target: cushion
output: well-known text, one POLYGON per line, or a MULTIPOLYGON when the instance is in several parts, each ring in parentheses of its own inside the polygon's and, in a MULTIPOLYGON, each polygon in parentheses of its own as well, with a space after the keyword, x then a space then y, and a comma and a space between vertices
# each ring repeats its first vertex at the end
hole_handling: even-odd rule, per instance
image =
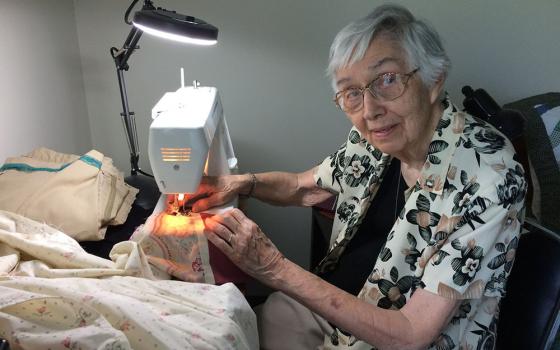
POLYGON ((555 156, 552 141, 554 128, 549 126, 553 123, 548 118, 554 118, 560 106, 560 93, 552 92, 534 96, 506 104, 504 108, 516 110, 522 113, 526 119, 526 129, 525 133, 528 155, 531 169, 529 169, 534 191, 532 203, 528 206, 529 212, 543 225, 555 231, 560 231, 560 218, 557 207, 560 196, 560 172, 558 161, 555 156), (549 131, 547 131, 547 123, 549 131))

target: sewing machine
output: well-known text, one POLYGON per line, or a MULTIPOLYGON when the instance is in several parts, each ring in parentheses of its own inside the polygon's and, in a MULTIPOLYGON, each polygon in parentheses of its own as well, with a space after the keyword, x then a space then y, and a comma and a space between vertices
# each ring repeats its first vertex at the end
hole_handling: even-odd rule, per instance
MULTIPOLYGON (((153 240, 152 247, 159 247, 166 244, 172 247, 181 246, 182 239, 188 242, 191 234, 200 235, 204 229, 202 215, 191 213, 188 200, 197 189, 204 175, 215 176, 237 173, 237 160, 234 154, 230 137, 219 94, 215 87, 202 87, 196 80, 191 87, 184 87, 183 73, 181 69, 181 86, 177 91, 165 93, 152 110, 152 121, 149 131, 149 158, 157 186, 162 194, 155 208, 152 216, 159 226, 153 226, 154 231, 149 235, 153 240)), ((200 252, 200 263, 213 266, 205 272, 212 275, 216 284, 232 282, 242 287, 250 278, 238 268, 217 248, 210 244, 203 244, 198 241, 197 248, 200 252)), ((190 262, 188 254, 174 248, 171 252, 165 252, 157 257, 173 261, 173 267, 190 262)), ((237 197, 231 202, 219 207, 206 210, 205 214, 215 214, 237 207, 237 197)), ((152 248, 152 254, 158 249, 152 248)))
MULTIPOLYGON (((190 196, 197 190, 203 175, 213 176, 230 174, 237 172, 237 160, 234 154, 222 105, 217 89, 213 87, 202 87, 196 80, 191 87, 184 87, 184 79, 181 71, 181 87, 175 92, 167 92, 152 109, 152 115, 153 121, 149 130, 149 157, 153 173, 158 187, 162 195, 154 211, 165 211, 172 215, 190 215, 190 208, 186 204, 190 196)), ((207 212, 214 213, 238 206, 236 200, 207 212)))

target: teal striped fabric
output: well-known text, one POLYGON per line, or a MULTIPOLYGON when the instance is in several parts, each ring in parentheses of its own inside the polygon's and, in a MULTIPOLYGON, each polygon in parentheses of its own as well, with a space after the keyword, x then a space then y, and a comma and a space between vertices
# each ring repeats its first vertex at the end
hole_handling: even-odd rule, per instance
MULTIPOLYGON (((1 168, 0 166, 0 171, 15 170, 25 172, 33 172, 40 171, 53 172, 57 172, 61 171, 67 167, 74 163, 74 162, 63 164, 63 165, 57 168, 39 167, 34 167, 24 163, 5 163, 1 168)), ((82 161, 89 165, 100 169, 102 163, 98 160, 92 157, 87 155, 82 155, 77 161, 82 161)))

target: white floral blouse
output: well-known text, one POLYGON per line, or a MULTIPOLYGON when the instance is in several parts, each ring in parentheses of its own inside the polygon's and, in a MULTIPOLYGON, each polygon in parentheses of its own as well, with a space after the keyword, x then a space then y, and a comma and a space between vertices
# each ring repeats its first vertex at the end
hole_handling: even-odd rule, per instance
MULTIPOLYGON (((492 349, 495 345, 499 302, 505 291, 505 283, 512 267, 520 232, 526 187, 523 168, 514 158, 514 150, 509 140, 491 125, 460 111, 447 100, 443 101, 445 109, 433 136, 422 172, 415 185, 406 192, 406 204, 388 235, 386 243, 376 260, 375 266, 359 294, 359 298, 386 309, 397 309, 403 307, 416 289, 421 288, 448 298, 463 300, 460 309, 429 349, 492 349)), ((353 127, 346 143, 318 167, 315 178, 318 185, 338 194, 338 199, 330 250, 318 267, 318 272, 334 268, 338 259, 357 230, 380 184, 392 158, 367 143, 353 127)), ((325 337, 324 349, 371 349, 371 346, 346 333, 336 329, 331 335, 325 337)))

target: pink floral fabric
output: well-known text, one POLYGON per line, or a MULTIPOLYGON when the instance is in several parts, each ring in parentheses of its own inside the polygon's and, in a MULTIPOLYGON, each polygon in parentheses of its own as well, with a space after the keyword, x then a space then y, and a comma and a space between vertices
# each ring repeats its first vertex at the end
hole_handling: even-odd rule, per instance
POLYGON ((118 243, 110 253, 112 260, 103 259, 86 253, 74 239, 55 229, 16 214, 0 211, 0 337, 9 340, 12 349, 259 349, 255 315, 238 288, 229 282, 221 286, 166 280, 156 280, 145 254, 135 241, 118 243))

